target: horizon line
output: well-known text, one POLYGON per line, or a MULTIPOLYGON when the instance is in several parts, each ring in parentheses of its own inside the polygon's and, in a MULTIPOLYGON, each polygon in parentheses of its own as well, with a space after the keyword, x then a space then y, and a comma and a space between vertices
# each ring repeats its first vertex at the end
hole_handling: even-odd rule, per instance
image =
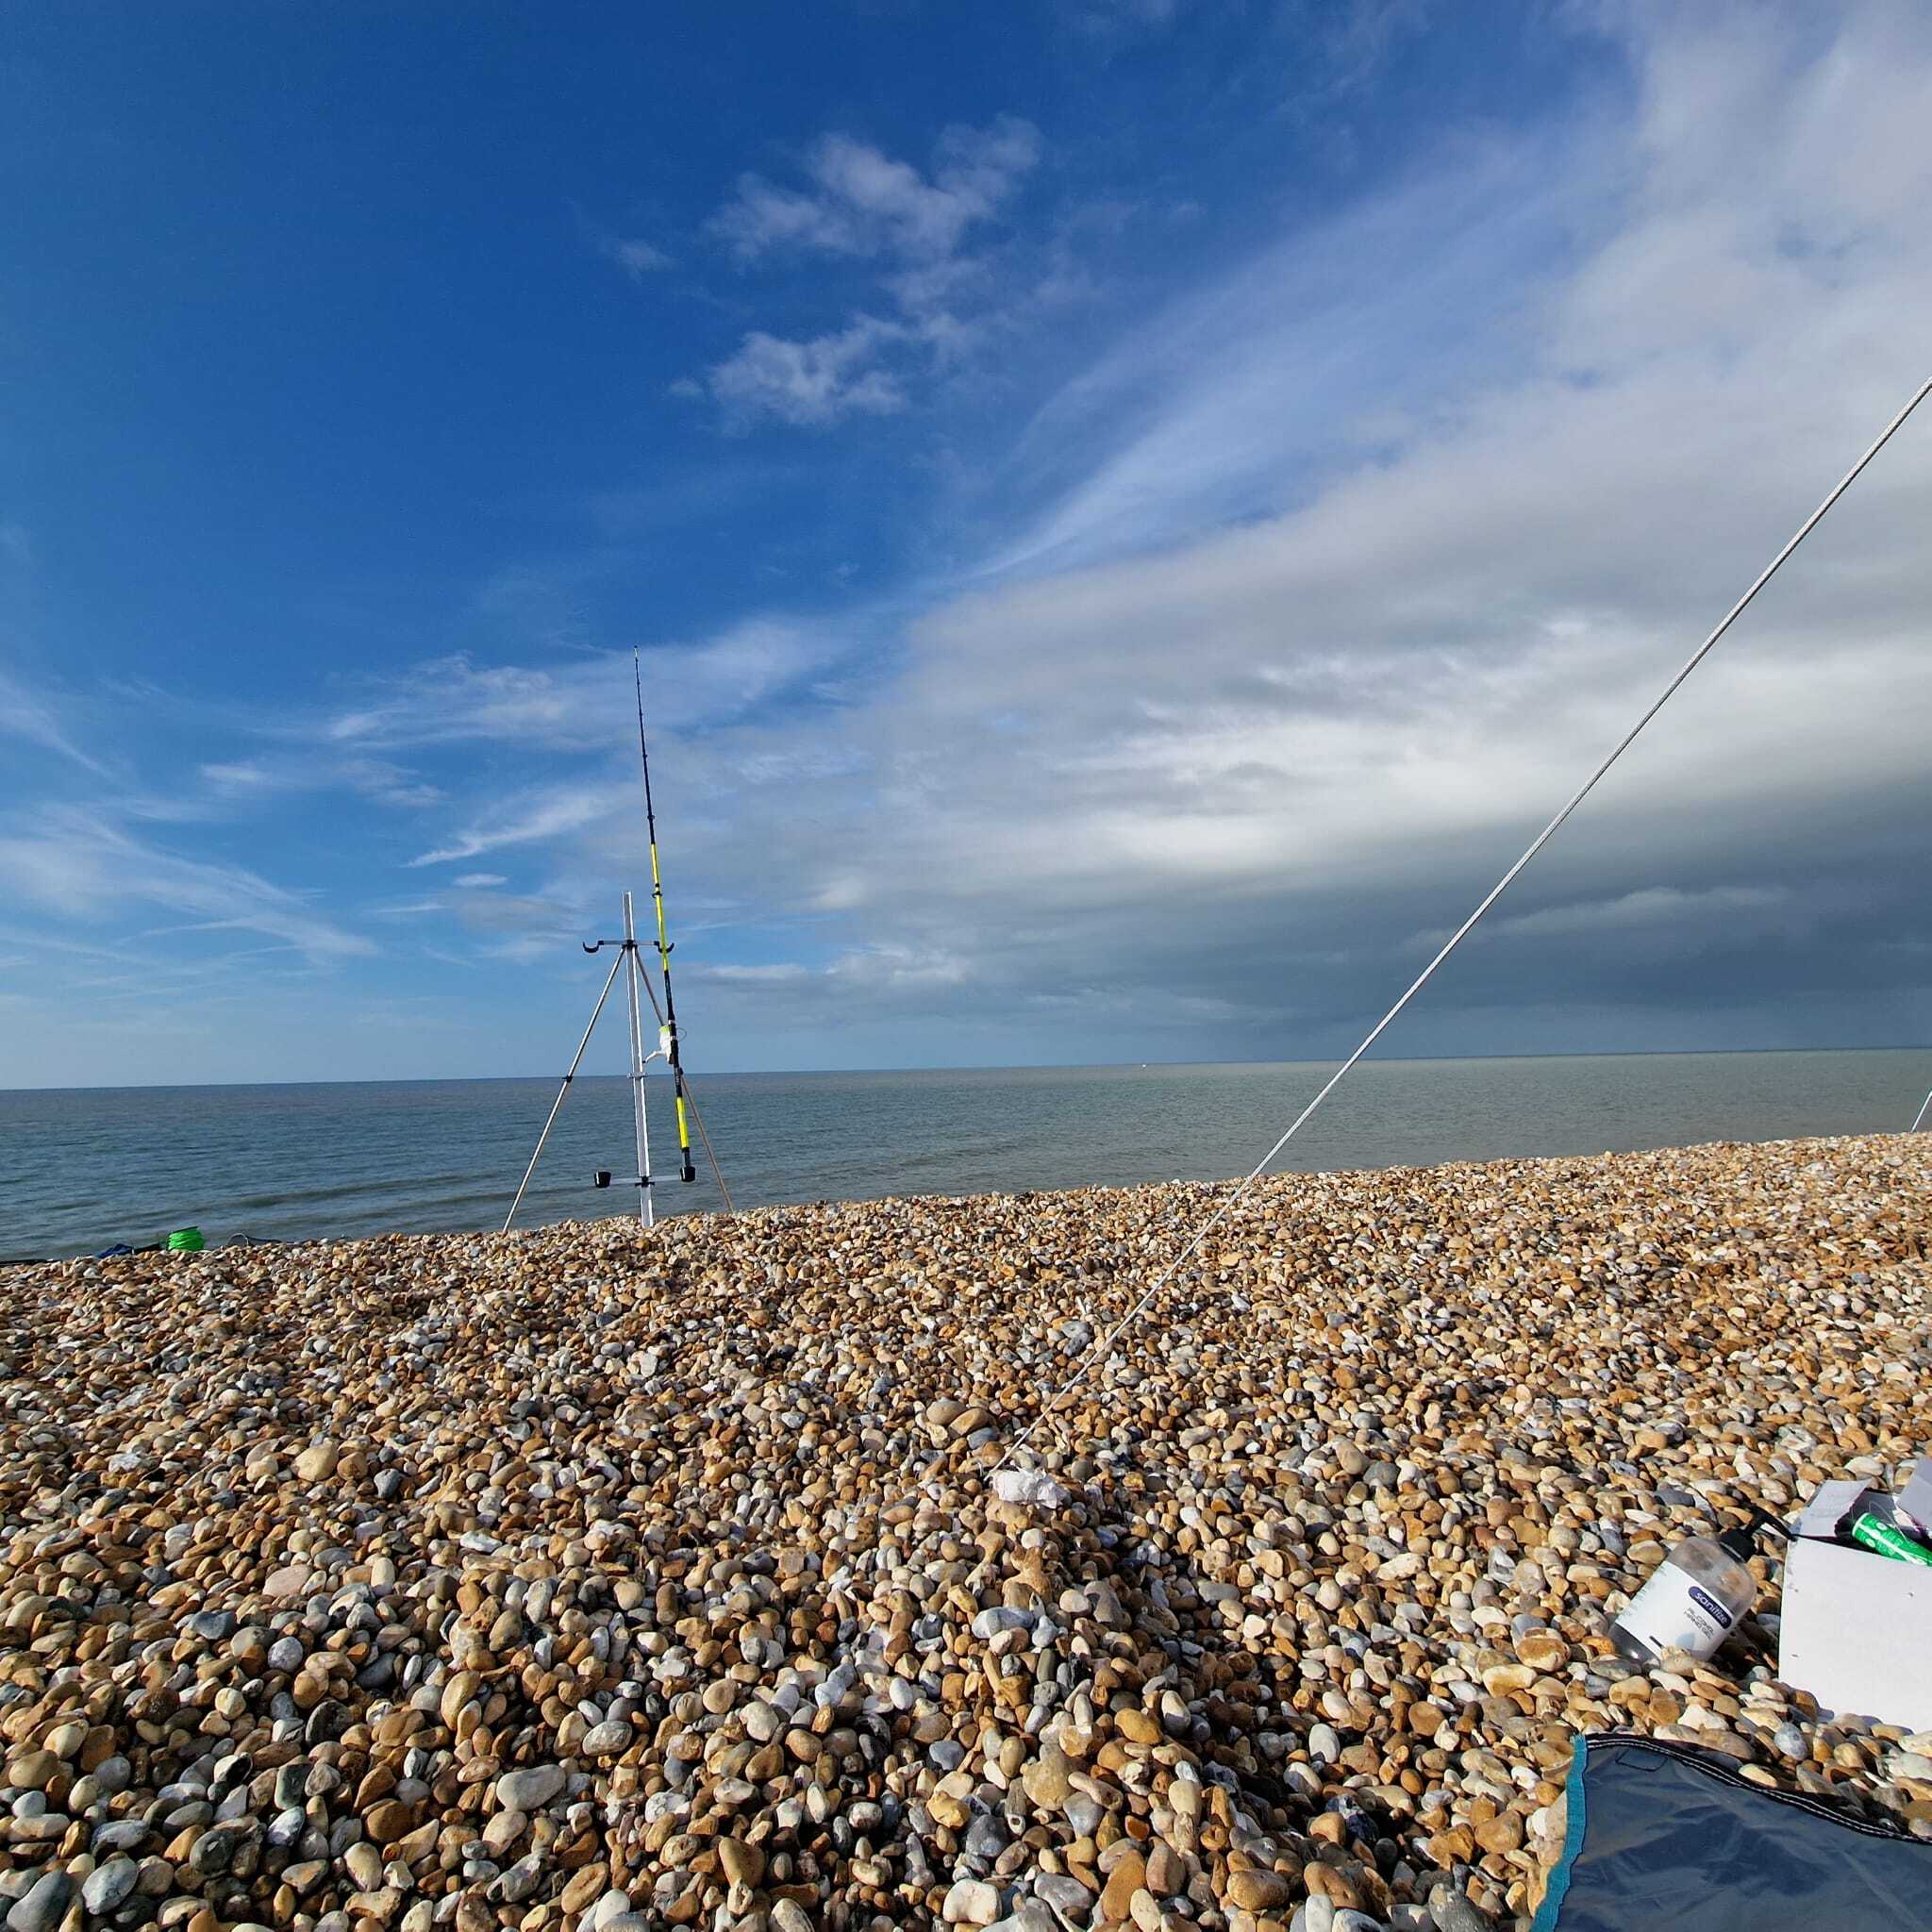
MULTIPOLYGON (((1339 1066, 1344 1055, 1306 1058, 1203 1059, 896 1065, 716 1070, 702 1076, 707 1079, 748 1079, 910 1074, 995 1074, 1324 1067, 1339 1066)), ((1932 1052, 1932 1041, 1854 1046, 1732 1046, 1695 1048, 1575 1049, 1553 1051, 1479 1054, 1417 1054, 1365 1058, 1363 1065, 1442 1064, 1581 1058, 1653 1058, 1790 1055, 1932 1052)), ((312 1088, 556 1082, 558 1076, 549 1072, 538 1074, 460 1074, 340 1079, 302 1078, 60 1085, 47 1084, 0 1088, 0 1096, 49 1093, 206 1091, 231 1089, 246 1091, 280 1087, 312 1088)), ((629 1080, 628 1073, 579 1074, 579 1079, 629 1080)), ((669 1071, 647 1070, 647 1077, 669 1079, 669 1071)))

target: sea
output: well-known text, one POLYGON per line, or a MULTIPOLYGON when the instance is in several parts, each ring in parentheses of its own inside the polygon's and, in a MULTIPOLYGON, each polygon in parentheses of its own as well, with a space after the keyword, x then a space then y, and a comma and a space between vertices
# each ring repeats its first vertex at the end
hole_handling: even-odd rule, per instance
MULTIPOLYGON (((140 1247, 192 1224, 211 1246, 243 1238, 283 1241, 500 1227, 558 1088, 554 1077, 0 1091, 0 1260, 85 1255, 123 1242, 140 1247)), ((711 1075, 692 1085, 728 1190, 738 1206, 1225 1178, 1248 1172, 1334 1069, 1330 1062, 711 1075)), ((1280 1168, 1330 1171, 1906 1129, 1932 1084, 1932 1049, 1364 1061, 1286 1150, 1280 1168)), ((517 1218, 520 1225, 636 1212, 637 1193, 627 1080, 580 1076, 572 1088, 517 1218)), ((648 1080, 657 1213, 712 1212, 722 1205, 701 1145, 696 1183, 679 1183, 667 1080, 648 1080)))

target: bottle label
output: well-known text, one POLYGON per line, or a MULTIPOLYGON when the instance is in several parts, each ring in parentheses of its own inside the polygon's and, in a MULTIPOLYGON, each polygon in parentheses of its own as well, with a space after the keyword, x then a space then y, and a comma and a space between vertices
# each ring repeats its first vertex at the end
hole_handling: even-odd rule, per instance
POLYGON ((1667 1560, 1653 1574, 1617 1621, 1655 1652, 1675 1647, 1701 1658, 1712 1654, 1731 1629, 1736 1619, 1723 1605, 1674 1564, 1667 1560))

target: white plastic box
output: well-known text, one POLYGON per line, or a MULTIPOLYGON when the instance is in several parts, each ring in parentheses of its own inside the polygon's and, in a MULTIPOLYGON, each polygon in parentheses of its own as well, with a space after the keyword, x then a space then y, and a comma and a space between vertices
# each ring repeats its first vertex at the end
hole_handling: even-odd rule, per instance
POLYGON ((1787 1552, 1779 1629, 1779 1677, 1835 1712, 1857 1714, 1919 1731, 1932 1730, 1932 1569, 1864 1550, 1809 1539, 1829 1537, 1869 1487, 1853 1480, 1824 1483, 1802 1515, 1787 1552))

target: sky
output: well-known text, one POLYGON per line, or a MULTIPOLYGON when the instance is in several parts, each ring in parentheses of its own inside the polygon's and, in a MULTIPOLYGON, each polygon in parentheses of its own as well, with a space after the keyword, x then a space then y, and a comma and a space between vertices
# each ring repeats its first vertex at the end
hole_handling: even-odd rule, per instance
MULTIPOLYGON (((1932 8, 1900 4, 1444 6, 1423 0, 1022 0, 994 10, 880 0, 690 8, 13 2, 0 56, 0 1087, 558 1073, 603 978, 577 942, 617 932, 622 890, 647 890, 631 675, 641 655, 687 1065, 707 1070, 1322 1058, 1352 1047, 1932 367, 1932 8)), ((1932 790, 1932 405, 1926 406, 1384 1041, 1394 1056, 1921 1043, 1932 1036, 1926 834, 1932 790)))

